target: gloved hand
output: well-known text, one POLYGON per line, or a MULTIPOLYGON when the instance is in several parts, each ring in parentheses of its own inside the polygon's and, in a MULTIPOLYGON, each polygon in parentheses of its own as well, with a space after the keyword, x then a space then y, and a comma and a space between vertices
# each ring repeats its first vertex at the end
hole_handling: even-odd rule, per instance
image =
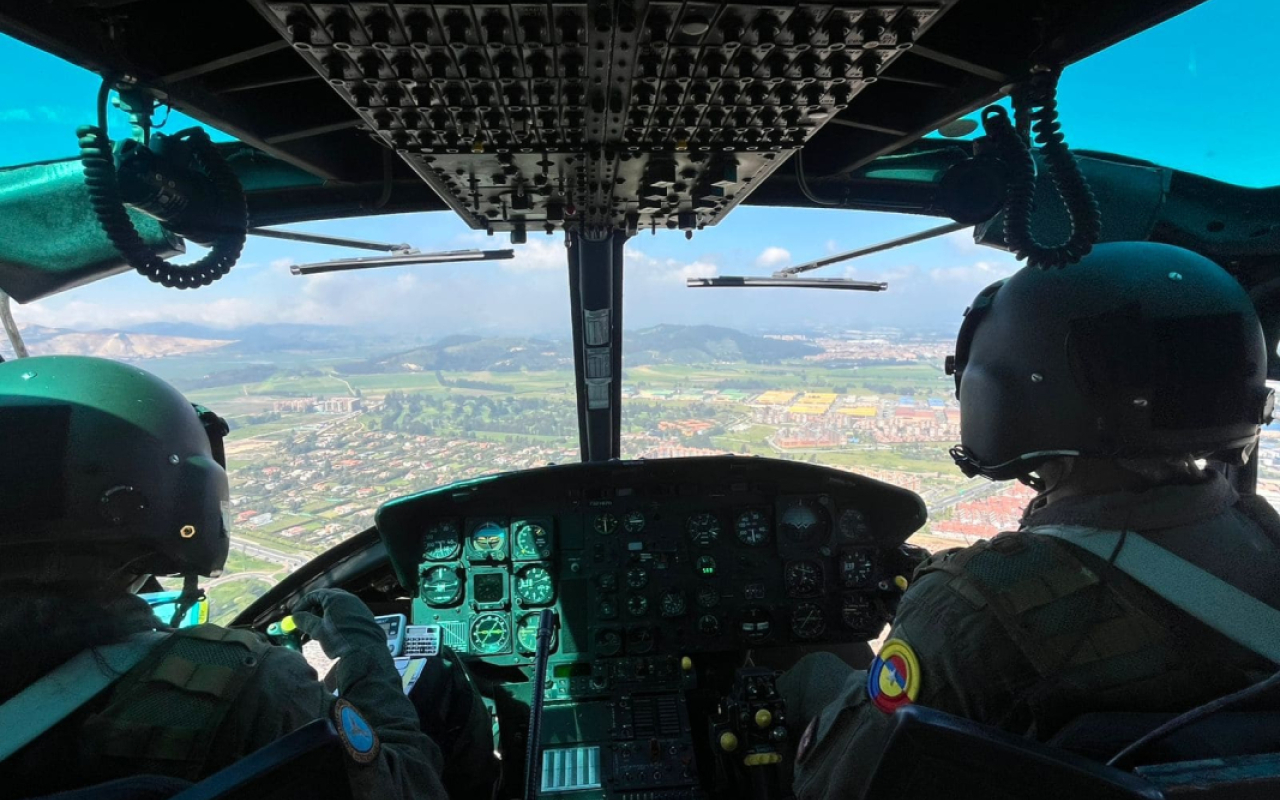
POLYGON ((366 605, 351 593, 338 589, 320 589, 307 594, 295 605, 292 615, 297 627, 311 638, 319 642, 325 654, 331 658, 337 659, 355 652, 386 653, 386 634, 366 605))

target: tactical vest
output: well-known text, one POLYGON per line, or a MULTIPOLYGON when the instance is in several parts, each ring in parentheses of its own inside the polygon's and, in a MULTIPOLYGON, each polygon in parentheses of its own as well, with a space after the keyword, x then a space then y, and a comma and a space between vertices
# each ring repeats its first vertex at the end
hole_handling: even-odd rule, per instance
POLYGON ((1180 612, 1098 557, 1031 529, 1005 534, 923 564, 916 576, 936 571, 948 573, 950 588, 997 619, 1034 674, 1014 691, 1007 717, 993 724, 1044 739, 1084 711, 1171 711, 1184 709, 1245 686, 1256 677, 1249 668, 1257 659, 1180 612))
POLYGON ((81 730, 81 748, 98 774, 163 774, 194 781, 202 777, 219 729, 245 684, 252 678, 270 645, 253 633, 211 625, 203 625, 177 631, 120 680, 106 707, 88 717, 81 730))

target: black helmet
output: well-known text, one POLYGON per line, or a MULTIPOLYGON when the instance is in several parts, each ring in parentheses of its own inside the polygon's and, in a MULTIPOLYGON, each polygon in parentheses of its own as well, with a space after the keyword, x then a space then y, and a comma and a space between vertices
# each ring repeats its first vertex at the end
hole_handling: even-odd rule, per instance
POLYGON ((1230 275, 1208 259, 1186 250, 1163 244, 1126 242, 1101 244, 1075 266, 1047 271, 1029 267, 983 290, 967 311, 948 372, 954 372, 961 413, 961 445, 951 453, 965 474, 997 479, 1023 478, 1043 462, 1058 456, 1117 458, 1190 455, 1201 457, 1235 450, 1247 454, 1271 413, 1271 392, 1266 386, 1267 354, 1259 319, 1246 292, 1230 275))
POLYGON ((229 549, 229 485, 220 457, 225 424, 213 414, 192 406, 176 389, 142 369, 102 359, 73 356, 48 356, 0 362, 0 562, 24 549, 30 553, 85 549, 117 554, 134 574, 215 575, 222 569, 229 549))

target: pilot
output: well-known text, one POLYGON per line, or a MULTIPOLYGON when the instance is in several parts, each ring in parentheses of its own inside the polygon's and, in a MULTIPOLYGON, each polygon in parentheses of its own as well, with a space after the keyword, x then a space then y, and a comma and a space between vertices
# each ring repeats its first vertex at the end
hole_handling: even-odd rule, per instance
POLYGON ((1115 565, 1124 543, 1139 535, 1263 602, 1280 606, 1280 518, 1262 498, 1239 495, 1213 462, 1245 464, 1270 413, 1263 331, 1250 300, 1237 281, 1211 261, 1185 250, 1149 242, 1100 245, 1078 264, 1048 272, 1029 267, 982 291, 965 315, 953 364, 961 410, 961 445, 951 453, 965 475, 1026 482, 1037 490, 1018 531, 932 556, 917 569, 882 648, 868 670, 854 670, 827 653, 806 656, 779 683, 801 735, 797 743, 793 785, 799 798, 857 797, 865 791, 895 710, 916 703, 1046 742, 1085 711, 1181 712, 1245 686, 1274 670, 1274 665, 1178 608, 1178 595, 1193 593, 1185 583, 1161 596, 1115 565), (1052 534, 1070 528, 1077 534, 1120 533, 1107 558, 1052 534))
POLYGON ((11 797, 47 793, 145 773, 196 782, 315 719, 333 717, 346 751, 351 788, 357 797, 443 797, 441 746, 424 734, 385 645, 385 635, 361 600, 341 590, 318 590, 301 599, 293 615, 299 627, 335 658, 340 699, 334 699, 299 653, 272 645, 253 632, 206 625, 174 631, 164 626, 136 593, 152 576, 183 576, 185 608, 198 596, 197 577, 219 575, 228 554, 229 487, 222 454, 223 420, 188 403, 175 389, 141 369, 95 358, 49 356, 0 363, 0 717, 0 754, 14 753, 0 763, 0 783, 11 797), (99 687, 96 696, 80 697, 58 686, 99 687))

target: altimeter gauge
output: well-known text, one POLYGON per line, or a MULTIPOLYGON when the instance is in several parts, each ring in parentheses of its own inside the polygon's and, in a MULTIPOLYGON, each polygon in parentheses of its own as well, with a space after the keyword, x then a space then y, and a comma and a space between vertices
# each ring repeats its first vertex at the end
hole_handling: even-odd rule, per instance
POLYGON ((550 573, 546 568, 539 566, 528 566, 519 571, 515 580, 515 595, 529 605, 544 605, 552 601, 555 593, 554 582, 550 573))
POLYGON ((440 565, 432 567, 423 572, 420 577, 419 589, 422 600, 430 606, 436 607, 451 606, 460 599, 462 592, 462 581, 457 571, 453 567, 440 565))

